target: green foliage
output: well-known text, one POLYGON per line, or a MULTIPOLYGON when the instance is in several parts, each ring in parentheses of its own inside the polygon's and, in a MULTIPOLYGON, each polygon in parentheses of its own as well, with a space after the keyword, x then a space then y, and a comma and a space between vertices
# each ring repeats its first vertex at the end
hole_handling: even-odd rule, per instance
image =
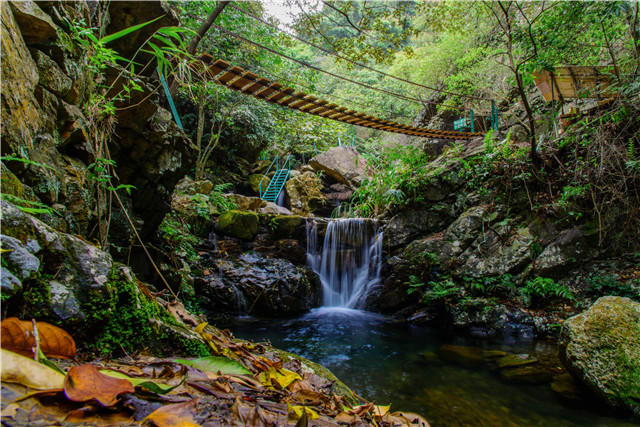
POLYGON ((215 186, 209 196, 209 201, 214 204, 217 209, 219 213, 223 213, 229 210, 233 210, 237 208, 237 205, 230 199, 224 196, 224 190, 228 188, 233 184, 229 183, 223 183, 215 186))
POLYGON ((183 220, 174 213, 166 215, 159 227, 160 235, 167 243, 171 249, 171 257, 181 257, 194 262, 198 256, 194 246, 198 243, 198 238, 193 235, 188 224, 185 224, 183 220))
POLYGON ((462 295, 462 290, 455 282, 450 279, 446 279, 438 282, 430 282, 430 287, 422 293, 422 302, 428 305, 436 302, 448 306, 453 304, 459 300, 462 295))
POLYGON ((521 290, 521 295, 526 305, 537 306, 541 306, 546 305, 554 301, 572 302, 576 301, 575 297, 571 291, 566 287, 549 278, 537 277, 528 281, 521 290))
POLYGON ((596 272, 587 278, 588 288, 588 293, 595 298, 597 298, 601 296, 612 295, 631 298, 640 301, 640 279, 632 279, 625 281, 614 275, 598 272, 596 272))

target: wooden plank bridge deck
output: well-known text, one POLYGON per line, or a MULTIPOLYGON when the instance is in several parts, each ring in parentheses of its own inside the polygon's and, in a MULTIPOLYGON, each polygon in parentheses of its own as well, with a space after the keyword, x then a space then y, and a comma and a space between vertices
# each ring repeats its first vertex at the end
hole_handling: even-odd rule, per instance
POLYGON ((481 133, 438 130, 405 125, 355 111, 291 88, 231 64, 221 59, 216 59, 207 53, 200 57, 202 66, 194 66, 195 71, 202 73, 208 78, 221 85, 268 102, 303 112, 354 125, 396 133, 420 137, 462 140, 484 135, 481 133))

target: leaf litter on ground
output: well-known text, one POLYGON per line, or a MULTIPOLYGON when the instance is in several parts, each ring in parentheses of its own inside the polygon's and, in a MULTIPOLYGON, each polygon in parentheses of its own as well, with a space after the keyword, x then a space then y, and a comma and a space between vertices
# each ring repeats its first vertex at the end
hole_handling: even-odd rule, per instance
POLYGON ((102 360, 76 365, 63 361, 58 362, 66 372, 65 376, 38 362, 2 348, 2 424, 8 426, 80 424, 97 426, 116 425, 154 425, 158 427, 187 426, 345 426, 414 426, 427 427, 428 423, 420 415, 404 412, 390 412, 390 407, 363 401, 360 406, 349 404, 354 401, 332 392, 333 382, 316 374, 295 358, 284 362, 277 351, 268 346, 236 339, 230 333, 201 323, 193 329, 210 345, 213 356, 193 359, 164 359, 147 356, 114 360, 102 360))

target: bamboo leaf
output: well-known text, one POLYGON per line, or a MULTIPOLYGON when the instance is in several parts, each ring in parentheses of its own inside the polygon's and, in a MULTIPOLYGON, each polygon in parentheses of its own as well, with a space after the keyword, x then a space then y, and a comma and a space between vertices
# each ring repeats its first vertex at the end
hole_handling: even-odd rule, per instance
POLYGON ((147 22, 130 27, 124 29, 115 33, 104 37, 100 39, 100 43, 101 42, 105 44, 134 32, 144 27, 149 24, 154 22, 164 17, 164 15, 147 22))

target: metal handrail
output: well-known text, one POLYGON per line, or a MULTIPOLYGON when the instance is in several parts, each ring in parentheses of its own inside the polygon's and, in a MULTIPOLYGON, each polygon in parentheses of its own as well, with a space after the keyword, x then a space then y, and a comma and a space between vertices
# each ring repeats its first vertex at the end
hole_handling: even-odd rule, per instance
POLYGON ((276 171, 278 168, 278 156, 276 156, 274 160, 272 162, 268 169, 265 173, 263 179, 260 181, 259 186, 259 192, 261 199, 263 195, 262 190, 262 186, 261 188, 262 183, 267 176, 273 166, 274 163, 276 163, 276 171))

